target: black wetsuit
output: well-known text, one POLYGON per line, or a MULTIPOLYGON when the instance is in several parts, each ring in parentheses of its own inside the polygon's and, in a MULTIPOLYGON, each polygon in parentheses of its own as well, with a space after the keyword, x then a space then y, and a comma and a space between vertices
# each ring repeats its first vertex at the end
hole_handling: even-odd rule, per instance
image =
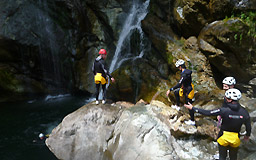
MULTIPOLYGON (((179 107, 180 103, 180 100, 179 91, 182 86, 183 89, 183 94, 185 97, 185 103, 188 104, 188 102, 192 104, 193 103, 192 99, 189 99, 188 96, 189 94, 192 90, 193 89, 191 85, 192 81, 192 76, 191 78, 192 71, 188 69, 184 69, 182 73, 181 71, 181 78, 178 83, 178 84, 171 88, 170 87, 171 92, 172 90, 176 90, 174 92, 176 99, 176 103, 179 107)), ((193 110, 189 110, 190 117, 193 122, 194 120, 194 112, 193 110)))
MULTIPOLYGON (((109 72, 104 60, 101 56, 98 56, 95 60, 92 67, 92 70, 95 76, 97 73, 101 73, 103 78, 107 79, 107 77, 108 75, 111 79, 112 77, 109 72)), ((106 98, 106 84, 104 84, 102 85, 103 93, 103 100, 107 99, 106 98)), ((100 86, 100 82, 99 84, 96 84, 96 100, 98 100, 100 86)))
POLYGON ((111 78, 112 77, 108 71, 108 69, 105 63, 104 59, 99 56, 99 57, 96 58, 93 64, 92 70, 95 76, 97 72, 98 73, 102 73, 102 75, 105 79, 107 75, 108 76, 111 78))
MULTIPOLYGON (((222 106, 222 107, 226 108, 224 107, 228 107, 228 103, 225 97, 224 96, 224 100, 222 106)), ((221 115, 219 119, 218 117, 218 127, 220 127, 222 120, 221 119, 221 115)))
POLYGON ((224 100, 222 106, 222 107, 226 108, 224 107, 228 107, 228 103, 225 97, 224 96, 224 100))
MULTIPOLYGON (((222 136, 223 135, 223 131, 227 131, 232 132, 239 133, 243 124, 245 124, 246 128, 246 136, 250 136, 251 132, 251 126, 249 113, 242 107, 241 107, 239 103, 228 103, 226 104, 227 106, 226 107, 222 107, 218 109, 210 110, 206 110, 193 107, 193 110, 204 115, 211 116, 215 116, 219 115, 223 118, 222 119, 221 129, 218 135, 218 138, 222 136)), ((230 160, 236 160, 237 158, 238 147, 235 148, 231 147, 226 147, 219 145, 219 148, 220 160, 225 159, 226 159, 227 153, 228 148, 230 151, 229 156, 230 154, 230 160)))

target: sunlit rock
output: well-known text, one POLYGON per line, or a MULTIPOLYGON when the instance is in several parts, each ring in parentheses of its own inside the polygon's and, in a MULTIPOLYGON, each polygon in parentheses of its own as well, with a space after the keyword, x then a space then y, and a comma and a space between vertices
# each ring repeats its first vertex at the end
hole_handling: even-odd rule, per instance
MULTIPOLYGON (((188 114, 184 111, 179 112, 159 101, 153 101, 149 104, 145 104, 141 102, 134 105, 128 105, 123 102, 103 105, 95 105, 94 102, 88 104, 68 115, 63 119, 62 123, 53 130, 46 142, 47 145, 51 151, 55 154, 58 159, 63 159, 67 160, 72 159, 82 159, 86 157, 89 159, 130 159, 135 159, 136 157, 140 159, 162 159, 176 159, 194 157, 210 157, 211 154, 216 151, 216 144, 211 141, 207 142, 204 136, 210 136, 200 131, 198 127, 186 125, 184 121, 189 119, 188 114), (191 139, 188 137, 194 135, 203 136, 200 141, 191 139), (206 142, 209 143, 204 147, 200 146, 206 142), (189 148, 193 144, 193 153, 189 148), (176 125, 178 127, 174 129, 176 125)), ((208 123, 204 124, 207 130, 213 123, 208 123)), ((197 119, 199 127, 201 126, 199 118, 197 119)))

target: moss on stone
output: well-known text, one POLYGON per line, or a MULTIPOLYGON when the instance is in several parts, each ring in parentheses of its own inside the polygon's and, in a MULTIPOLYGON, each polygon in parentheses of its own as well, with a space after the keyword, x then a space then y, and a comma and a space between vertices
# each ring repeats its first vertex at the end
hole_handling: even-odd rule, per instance
MULTIPOLYGON (((232 23, 231 27, 230 25, 229 28, 230 30, 236 32, 241 33, 245 31, 247 32, 247 36, 251 37, 255 39, 256 37, 256 28, 255 30, 256 22, 256 13, 251 11, 247 11, 249 12, 243 12, 235 14, 234 14, 230 17, 225 16, 227 17, 223 20, 226 23, 230 20, 238 19, 241 23, 232 23), (245 30, 243 25, 247 26, 246 30, 245 30)), ((243 38, 243 34, 239 34, 239 38, 237 33, 235 36, 235 39, 238 39, 242 40, 243 38)))
POLYGON ((13 74, 7 70, 0 70, 0 88, 1 88, 5 91, 14 91, 18 88, 17 87, 18 82, 13 74))
POLYGON ((167 56, 167 60, 168 64, 172 64, 173 62, 174 57, 173 56, 171 52, 166 52, 167 56))

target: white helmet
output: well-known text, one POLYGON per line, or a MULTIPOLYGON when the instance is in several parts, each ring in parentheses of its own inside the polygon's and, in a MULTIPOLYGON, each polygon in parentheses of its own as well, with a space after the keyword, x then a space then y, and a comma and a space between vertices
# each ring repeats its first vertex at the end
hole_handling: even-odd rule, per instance
POLYGON ((179 67, 181 65, 185 64, 184 60, 180 59, 175 63, 176 68, 177 67, 179 67))
POLYGON ((224 84, 231 85, 235 85, 236 83, 236 81, 234 77, 227 77, 223 79, 222 83, 224 84))
POLYGON ((228 99, 236 100, 236 101, 240 99, 242 97, 241 93, 238 89, 232 88, 233 89, 228 89, 225 93, 225 97, 230 98, 228 99))
POLYGON ((45 136, 43 135, 45 134, 41 133, 39 134, 39 138, 41 138, 45 136))

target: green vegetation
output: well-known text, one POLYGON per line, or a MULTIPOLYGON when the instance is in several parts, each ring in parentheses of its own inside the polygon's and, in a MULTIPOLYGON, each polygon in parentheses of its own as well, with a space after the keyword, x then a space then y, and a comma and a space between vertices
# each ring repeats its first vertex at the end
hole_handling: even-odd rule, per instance
POLYGON ((173 56, 171 52, 167 52, 167 54, 166 52, 167 56, 168 60, 167 58, 168 64, 172 64, 173 62, 173 56))
POLYGON ((15 86, 17 85, 17 81, 14 76, 14 75, 9 72, 5 70, 0 70, 0 88, 4 89, 2 90, 12 91, 18 88, 15 86))
MULTIPOLYGON (((248 11, 250 12, 234 13, 230 16, 232 17, 229 17, 225 16, 227 17, 223 20, 226 22, 230 19, 237 18, 239 18, 244 24, 248 26, 248 30, 247 35, 248 36, 254 39, 256 39, 256 12, 248 11)), ((241 41, 245 36, 241 33, 242 31, 240 27, 238 26, 232 26, 231 30, 232 29, 233 31, 240 32, 234 35, 235 40, 239 40, 241 41)))
MULTIPOLYGON (((256 38, 256 28, 255 30, 256 24, 256 12, 249 11, 251 12, 241 13, 240 16, 241 20, 247 25, 249 26, 249 30, 247 34, 247 35, 252 37, 255 38, 256 38)), ((241 37, 240 38, 241 40, 241 37)))

